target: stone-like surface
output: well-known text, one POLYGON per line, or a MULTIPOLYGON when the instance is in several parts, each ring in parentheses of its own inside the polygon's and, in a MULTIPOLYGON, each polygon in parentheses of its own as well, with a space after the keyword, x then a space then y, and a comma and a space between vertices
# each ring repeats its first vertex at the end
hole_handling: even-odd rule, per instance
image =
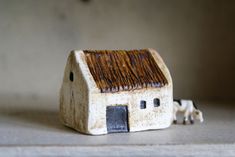
POLYGON ((23 155, 24 157, 41 156, 71 156, 88 157, 92 156, 93 157, 121 157, 119 156, 129 157, 144 156, 142 157, 150 156, 154 156, 163 157, 170 156, 179 157, 186 156, 195 157, 199 156, 208 157, 224 157, 222 156, 230 157, 234 157, 235 151, 235 145, 224 145, 220 144, 216 145, 210 145, 207 144, 203 145, 163 145, 155 146, 143 145, 128 147, 130 146, 95 146, 97 147, 87 146, 83 147, 79 146, 51 146, 45 147, 41 146, 25 147, 12 147, 14 148, 6 147, 0 147, 0 151, 5 153, 0 154, 0 155, 12 156, 16 156, 23 155))
MULTIPOLYGON (((142 145, 149 144, 147 145, 178 144, 212 144, 235 143, 235 137, 233 133, 235 132, 235 107, 225 105, 224 104, 216 105, 198 104, 199 108, 204 112, 205 123, 200 124, 197 122, 193 125, 172 125, 169 129, 138 132, 134 133, 121 133, 98 136, 83 135, 67 127, 60 123, 58 114, 59 114, 57 107, 56 102, 46 102, 42 100, 37 102, 38 101, 23 101, 21 105, 16 102, 13 104, 2 104, 0 107, 0 145, 8 145, 12 146, 17 145, 86 145, 94 146, 99 145, 142 145)), ((179 123, 182 122, 179 118, 179 123)))
POLYGON ((122 133, 97 136, 84 135, 77 132, 62 125, 59 120, 58 102, 44 98, 36 98, 32 99, 28 97, 23 98, 10 96, 0 100, 0 156, 58 156, 58 154, 64 156, 81 154, 81 156, 87 156, 96 154, 96 156, 108 154, 110 156, 126 155, 127 156, 144 156, 148 155, 150 156, 163 155, 176 156, 189 155, 193 156, 203 155, 220 156, 225 155, 230 156, 234 155, 235 131, 235 111, 234 104, 228 105, 222 103, 218 104, 209 103, 198 103, 198 106, 204 113, 205 122, 201 124, 197 123, 194 125, 172 125, 169 129, 129 133, 122 133))
POLYGON ((156 156, 156 154, 160 156, 197 156, 201 155, 208 156, 233 156, 235 148, 235 138, 234 134, 235 130, 235 111, 234 104, 229 105, 221 103, 220 104, 208 103, 199 103, 198 107, 204 112, 205 122, 201 124, 197 123, 193 125, 172 125, 169 129, 129 133, 120 133, 97 136, 84 135, 77 132, 62 125, 59 121, 58 114, 58 102, 54 101, 47 101, 44 99, 14 99, 10 97, 5 99, 1 100, 0 111, 0 156, 28 156, 58 156, 59 153, 62 156, 70 155, 93 156, 139 156, 156 156))

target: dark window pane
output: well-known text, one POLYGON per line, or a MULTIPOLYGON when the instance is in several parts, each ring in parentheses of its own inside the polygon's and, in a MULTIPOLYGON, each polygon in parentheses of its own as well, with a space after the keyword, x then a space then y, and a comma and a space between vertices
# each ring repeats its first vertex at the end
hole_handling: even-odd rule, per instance
POLYGON ((147 108, 146 107, 146 101, 142 100, 141 100, 140 104, 140 108, 143 109, 147 108))
POLYGON ((153 100, 154 106, 155 107, 159 107, 160 105, 160 99, 156 98, 153 100))
POLYGON ((72 83, 74 79, 73 72, 70 72, 70 74, 69 78, 72 83))

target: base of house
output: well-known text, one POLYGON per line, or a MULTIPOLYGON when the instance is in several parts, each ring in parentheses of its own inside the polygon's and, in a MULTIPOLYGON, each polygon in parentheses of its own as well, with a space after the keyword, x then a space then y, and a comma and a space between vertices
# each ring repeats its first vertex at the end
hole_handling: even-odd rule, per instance
POLYGON ((82 130, 77 127, 75 127, 63 122, 64 125, 79 132, 79 133, 89 135, 103 135, 115 133, 122 133, 137 132, 155 130, 160 130, 169 128, 171 126, 172 122, 165 123, 165 125, 161 125, 149 127, 136 128, 132 128, 125 132, 124 131, 110 132, 109 132, 107 128, 102 128, 96 129, 98 128, 94 129, 82 130))

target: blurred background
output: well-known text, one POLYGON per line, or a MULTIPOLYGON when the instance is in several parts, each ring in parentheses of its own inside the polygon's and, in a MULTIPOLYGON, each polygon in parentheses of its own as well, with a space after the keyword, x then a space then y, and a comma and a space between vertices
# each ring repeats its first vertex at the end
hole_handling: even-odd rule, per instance
POLYGON ((174 97, 193 99, 197 101, 235 101, 235 1, 231 0, 220 1, 218 0, 165 0, 42 0, 38 1, 34 0, 0 0, 0 102, 18 101, 22 103, 28 99, 35 101, 51 101, 58 106, 59 95, 59 91, 62 81, 64 69, 69 51, 76 49, 122 49, 153 48, 157 50, 165 61, 172 75, 174 84, 174 97))

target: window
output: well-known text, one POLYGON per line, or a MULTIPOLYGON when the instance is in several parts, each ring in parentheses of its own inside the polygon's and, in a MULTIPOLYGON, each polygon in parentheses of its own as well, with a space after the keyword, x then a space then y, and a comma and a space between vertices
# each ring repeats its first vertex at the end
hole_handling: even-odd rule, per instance
POLYGON ((146 101, 142 100, 140 102, 140 107, 141 109, 145 109, 146 107, 146 101))
POLYGON ((73 72, 70 72, 69 78, 72 83, 74 79, 73 72))
POLYGON ((155 107, 159 107, 160 105, 160 99, 156 98, 153 100, 154 106, 155 107))

